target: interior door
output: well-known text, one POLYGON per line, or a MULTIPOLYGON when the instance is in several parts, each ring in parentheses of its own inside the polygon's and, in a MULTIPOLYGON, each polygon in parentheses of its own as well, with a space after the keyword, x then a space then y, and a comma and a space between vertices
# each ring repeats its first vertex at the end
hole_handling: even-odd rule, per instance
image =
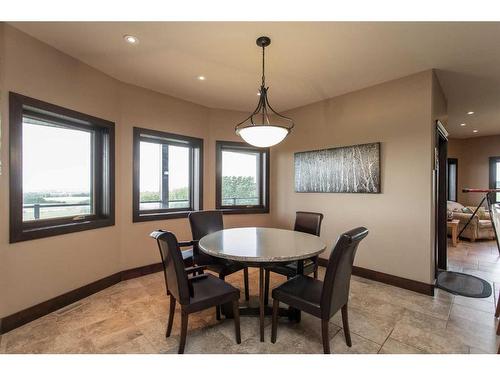
POLYGON ((440 122, 436 121, 435 164, 435 223, 436 227, 435 229, 436 269, 436 277, 439 270, 447 270, 447 191, 448 187, 447 180, 447 153, 448 133, 440 122))

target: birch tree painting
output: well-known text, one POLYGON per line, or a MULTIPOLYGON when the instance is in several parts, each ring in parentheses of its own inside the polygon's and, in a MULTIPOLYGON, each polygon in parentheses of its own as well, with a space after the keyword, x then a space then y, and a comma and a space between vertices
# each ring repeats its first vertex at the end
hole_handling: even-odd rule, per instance
POLYGON ((295 153, 295 192, 357 193, 380 193, 380 143, 366 144, 351 146, 295 153))

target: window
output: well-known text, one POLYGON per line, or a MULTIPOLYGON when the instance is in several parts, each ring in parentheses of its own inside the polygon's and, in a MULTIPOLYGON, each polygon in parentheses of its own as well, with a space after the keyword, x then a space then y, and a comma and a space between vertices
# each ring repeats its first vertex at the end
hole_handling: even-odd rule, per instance
POLYGON ((447 163, 448 179, 447 177, 448 187, 447 192, 448 200, 457 202, 457 197, 458 175, 458 159, 454 158, 448 158, 447 163))
POLYGON ((269 213, 269 148, 259 148, 251 146, 245 143, 222 141, 216 141, 216 208, 229 213, 269 213))
POLYGON ((9 93, 10 113, 10 243, 114 225, 114 123, 13 93, 9 93))
MULTIPOLYGON (((490 157, 489 162, 489 185, 490 189, 500 189, 500 156, 496 156, 498 157, 490 157)), ((494 201, 491 203, 500 203, 500 193, 495 193, 494 195, 493 193, 494 201)))
POLYGON ((134 147, 133 222, 186 217, 190 211, 202 209, 202 191, 203 139, 189 137, 140 128, 134 128, 134 147))

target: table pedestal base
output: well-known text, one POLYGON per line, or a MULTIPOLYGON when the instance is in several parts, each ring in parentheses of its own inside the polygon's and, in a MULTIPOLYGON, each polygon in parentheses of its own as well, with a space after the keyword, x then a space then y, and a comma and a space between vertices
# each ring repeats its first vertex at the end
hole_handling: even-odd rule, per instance
MULTIPOLYGON (((264 316, 268 315, 272 315, 272 307, 264 304, 264 266, 260 264, 259 269, 259 307, 240 307, 239 311, 241 316, 259 316, 260 320, 260 341, 264 343, 264 316)), ((301 317, 301 311, 293 308, 279 308, 279 316, 286 316, 290 320, 294 320, 300 323, 301 317)), ((233 318, 232 305, 230 304, 226 304, 222 306, 222 312, 226 318, 233 318)), ((303 261, 298 261, 298 274, 303 274, 303 261)))

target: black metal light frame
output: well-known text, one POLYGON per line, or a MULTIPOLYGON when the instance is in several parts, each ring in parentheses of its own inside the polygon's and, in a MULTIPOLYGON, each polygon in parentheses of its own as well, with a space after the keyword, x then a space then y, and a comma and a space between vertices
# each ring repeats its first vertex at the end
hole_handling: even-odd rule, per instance
POLYGON ((256 41, 257 46, 262 47, 262 82, 259 91, 260 96, 258 104, 255 110, 244 120, 236 125, 235 130, 237 134, 243 129, 255 126, 266 126, 279 127, 287 130, 287 136, 294 127, 294 123, 292 119, 279 113, 273 109, 269 102, 267 94, 269 87, 265 87, 265 47, 269 46, 271 42, 270 38, 266 36, 261 36, 256 41), (282 119, 288 122, 288 125, 280 125, 271 123, 269 119, 269 115, 282 119), (259 124, 254 121, 254 117, 261 119, 262 123, 259 124))

